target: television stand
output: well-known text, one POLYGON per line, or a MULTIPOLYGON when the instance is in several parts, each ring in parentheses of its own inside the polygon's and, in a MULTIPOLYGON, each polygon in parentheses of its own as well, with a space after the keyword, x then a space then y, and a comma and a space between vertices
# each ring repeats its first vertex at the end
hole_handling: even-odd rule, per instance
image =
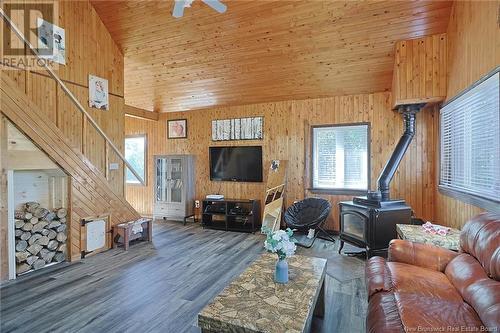
POLYGON ((261 224, 260 200, 236 199, 224 199, 222 200, 203 200, 202 205, 202 226, 206 228, 230 231, 249 232, 253 233, 258 230, 260 230, 261 224))

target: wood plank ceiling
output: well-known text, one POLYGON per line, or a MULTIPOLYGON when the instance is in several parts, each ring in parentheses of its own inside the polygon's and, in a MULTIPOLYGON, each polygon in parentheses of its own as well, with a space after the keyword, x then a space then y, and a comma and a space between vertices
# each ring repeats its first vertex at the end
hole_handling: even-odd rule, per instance
POLYGON ((125 56, 125 98, 128 105, 159 112, 172 112, 226 105, 235 105, 284 100, 302 99, 390 90, 394 57, 394 43, 399 40, 446 32, 452 3, 445 1, 273 1, 260 1, 226 0, 228 12, 219 14, 198 0, 185 10, 183 18, 177 20, 171 16, 174 1, 93 1, 93 5, 125 56))

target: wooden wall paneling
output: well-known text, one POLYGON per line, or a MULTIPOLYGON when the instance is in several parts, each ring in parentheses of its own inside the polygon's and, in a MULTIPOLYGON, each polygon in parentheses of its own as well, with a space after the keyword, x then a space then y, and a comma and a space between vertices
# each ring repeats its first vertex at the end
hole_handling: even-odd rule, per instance
POLYGON ((393 94, 392 107, 402 104, 406 104, 424 102, 431 102, 436 103, 444 100, 446 96, 446 80, 447 38, 445 33, 411 40, 400 41, 396 43, 395 50, 395 59, 392 87, 393 94))
MULTIPOLYGON (((451 99, 500 64, 500 31, 498 17, 500 6, 500 1, 455 1, 453 6, 447 31, 448 45, 448 56, 447 61, 448 71, 447 100, 451 99)), ((441 194, 435 185, 436 196, 435 211, 436 219, 439 223, 458 228, 462 228, 465 222, 482 211, 480 208, 441 194)), ((435 120, 436 134, 435 144, 436 148, 436 162, 438 157, 437 149, 439 140, 437 135, 439 127, 437 115, 435 120)), ((439 164, 435 163, 435 178, 439 175, 439 164)), ((436 178, 436 185, 440 181, 436 178)))
POLYGON ((12 79, 20 90, 25 91, 26 87, 26 71, 5 66, 0 64, 0 76, 5 75, 12 79))
MULTIPOLYGON (((125 132, 124 128, 125 124, 124 105, 124 98, 110 95, 110 111, 102 111, 104 119, 100 124, 101 128, 112 138, 115 145, 120 151, 122 153, 124 153, 124 146, 125 132)), ((107 151, 107 165, 106 169, 108 174, 108 180, 111 187, 119 194, 124 195, 124 167, 123 163, 117 154, 112 149, 108 144, 107 151), (119 170, 109 170, 109 163, 119 163, 119 170)))
POLYGON ((90 74, 99 76, 108 79, 110 93, 120 96, 124 95, 124 82, 123 75, 124 67, 123 56, 111 37, 94 8, 89 1, 58 1, 59 11, 59 18, 58 25, 65 29, 66 39, 66 65, 58 67, 57 73, 63 80, 83 86, 88 87, 88 75, 90 74))
MULTIPOLYGON (((262 199, 265 189, 265 183, 255 183, 209 182, 208 146, 262 145, 264 169, 274 158, 289 160, 286 197, 286 207, 306 196, 319 196, 329 199, 334 209, 326 225, 330 229, 338 229, 338 202, 351 199, 353 195, 328 195, 308 192, 310 180, 308 174, 310 151, 310 125, 362 122, 371 122, 371 188, 375 189, 378 176, 393 150, 403 131, 403 122, 400 114, 391 110, 391 93, 375 93, 317 99, 266 103, 242 106, 226 107, 180 113, 171 113, 161 114, 158 122, 129 117, 125 118, 125 130, 127 135, 148 134, 148 186, 126 186, 126 198, 140 213, 151 214, 153 198, 153 155, 161 154, 184 153, 196 155, 196 198, 203 198, 206 194, 219 192, 229 197, 255 198, 262 199), (223 119, 259 115, 264 116, 264 140, 211 142, 211 120, 216 119, 223 119), (166 119, 186 118, 188 125, 188 139, 166 139, 166 119)), ((433 197, 434 191, 431 178, 434 156, 433 145, 429 148, 422 147, 433 138, 434 120, 432 111, 424 110, 417 117, 417 134, 400 166, 391 185, 391 195, 395 198, 405 198, 419 217, 434 219, 433 197)))
POLYGON ((89 5, 87 1, 58 1, 59 11, 59 18, 58 25, 64 29, 66 37, 66 65, 59 67, 57 74, 63 79, 84 86, 88 86, 88 73, 93 71, 92 65, 95 61, 92 53, 95 49, 95 43, 91 40, 94 30, 94 26, 91 21, 89 5))
POLYGON ((98 58, 96 74, 101 77, 107 78, 109 81, 110 92, 119 96, 124 96, 124 80, 123 73, 124 67, 123 56, 114 42, 106 28, 95 11, 94 9, 92 12, 92 16, 95 20, 96 28, 96 57, 98 58))
POLYGON ((31 101, 37 105, 47 118, 55 124, 57 124, 57 88, 58 90, 57 84, 53 79, 44 75, 41 75, 30 72, 26 72, 27 79, 26 86, 26 91, 31 101))
POLYGON ((9 262, 8 249, 8 203, 7 172, 6 168, 7 142, 7 123, 5 117, 0 113, 0 281, 6 280, 8 277, 9 262))
MULTIPOLYGON (((58 118, 57 123, 58 128, 62 131, 69 140, 74 148, 80 151, 83 151, 83 137, 84 133, 83 128, 83 116, 80 112, 74 105, 64 91, 58 88, 57 91, 57 103, 58 109, 57 114, 58 118)), ((88 105, 86 101, 88 94, 87 89, 73 84, 67 84, 77 99, 81 102, 86 102, 82 105, 88 105)))
MULTIPOLYGON (((84 118, 87 122, 84 128, 85 133, 84 134, 84 153, 87 158, 104 174, 106 173, 106 166, 105 162, 106 158, 105 139, 100 135, 92 124, 86 118, 84 118)), ((105 111, 94 109, 87 107, 88 112, 90 113, 92 117, 98 124, 102 122, 103 117, 101 113, 105 111)))

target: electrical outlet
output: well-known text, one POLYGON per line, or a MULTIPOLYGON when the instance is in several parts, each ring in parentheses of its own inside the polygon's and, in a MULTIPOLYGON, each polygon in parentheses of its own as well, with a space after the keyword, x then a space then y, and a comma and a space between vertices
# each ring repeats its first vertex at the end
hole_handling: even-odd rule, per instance
POLYGON ((118 170, 119 168, 119 163, 110 163, 109 166, 109 170, 118 170))

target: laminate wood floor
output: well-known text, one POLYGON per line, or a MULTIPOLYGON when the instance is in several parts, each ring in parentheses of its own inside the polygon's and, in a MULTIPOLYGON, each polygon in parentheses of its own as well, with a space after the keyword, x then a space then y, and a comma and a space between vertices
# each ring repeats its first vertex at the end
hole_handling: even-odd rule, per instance
MULTIPOLYGON (((263 235, 204 230, 197 224, 183 225, 177 222, 155 222, 153 243, 136 243, 126 252, 121 248, 110 250, 64 267, 42 270, 3 285, 0 289, 0 332, 135 332, 163 332, 181 333, 201 332, 196 326, 197 313, 233 279, 245 269, 262 251, 263 235)), ((364 260, 337 255, 338 242, 334 243, 318 240, 312 249, 299 248, 299 254, 328 258, 328 270, 326 290, 326 315, 324 320, 315 322, 314 331, 324 333, 365 332, 366 296, 364 281, 364 260)))

